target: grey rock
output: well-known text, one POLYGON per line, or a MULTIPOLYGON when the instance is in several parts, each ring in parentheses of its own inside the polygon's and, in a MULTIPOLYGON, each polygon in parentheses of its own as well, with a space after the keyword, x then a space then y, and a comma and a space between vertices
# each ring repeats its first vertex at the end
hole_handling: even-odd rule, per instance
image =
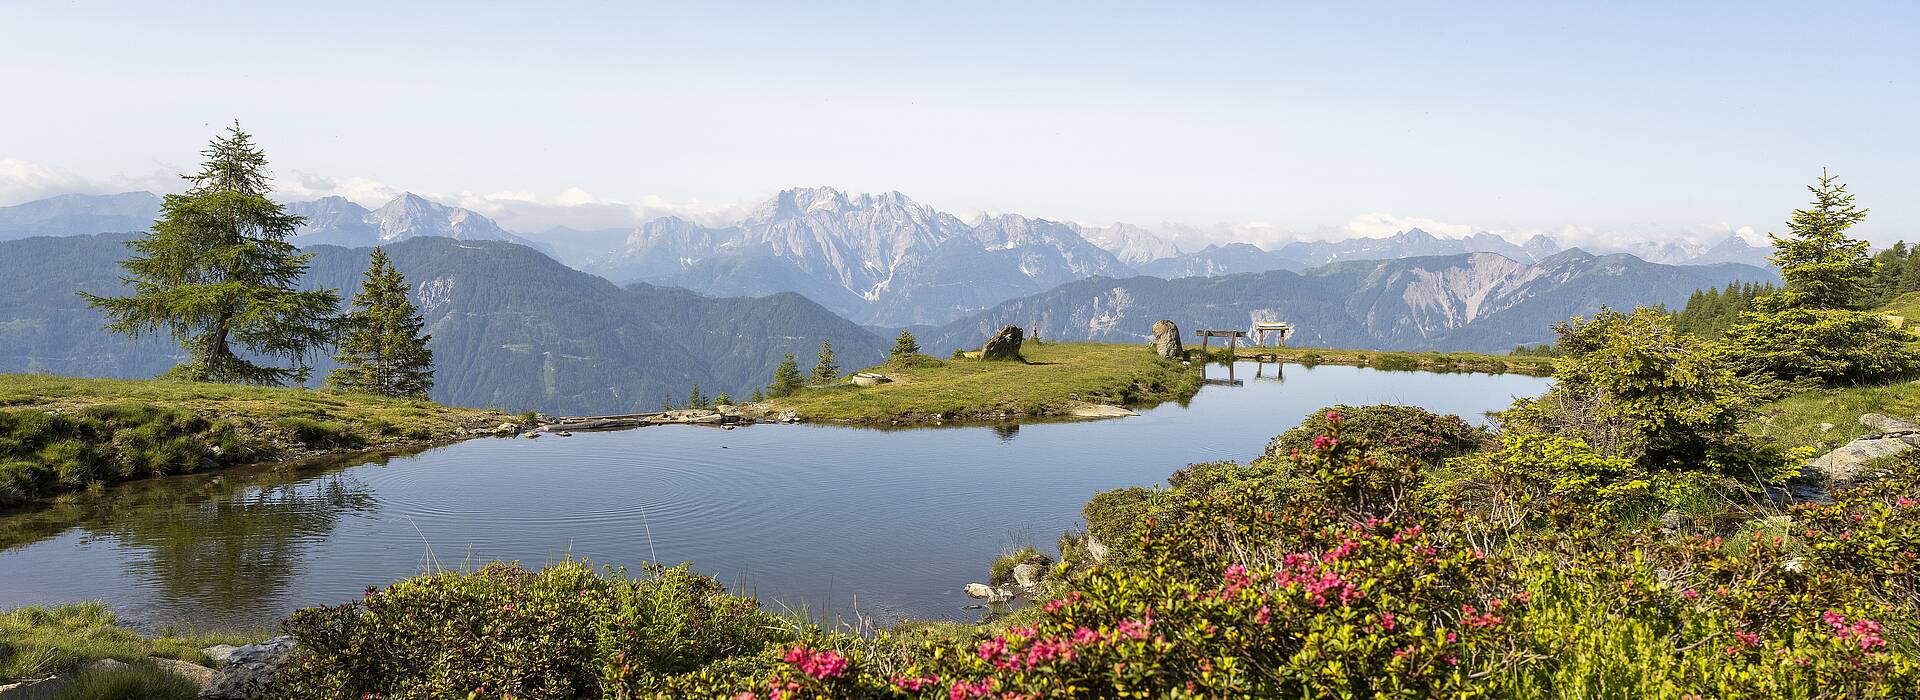
POLYGON ((856 373, 850 377, 851 383, 857 386, 867 387, 892 382, 891 378, 883 374, 871 373, 856 373))
POLYGON ((215 663, 226 663, 229 659, 232 653, 239 648, 232 645, 220 644, 201 649, 201 652, 205 654, 215 663))
POLYGON ((156 667, 169 671, 186 679, 198 686, 204 687, 212 680, 216 672, 210 668, 189 662, 161 657, 148 657, 147 661, 156 667))
POLYGON ((996 592, 993 587, 985 584, 977 583, 968 583, 963 587, 963 591, 970 597, 974 598, 985 599, 992 597, 996 592))
POLYGON ((1008 602, 1012 600, 1016 597, 1016 593, 1007 587, 994 588, 992 594, 987 599, 988 603, 993 604, 1000 604, 1008 602))
POLYGON ((1106 545, 1090 535, 1086 537, 1084 546, 1087 553, 1096 563, 1104 561, 1109 553, 1109 549, 1106 545))
POLYGON ((1164 319, 1155 322, 1152 327, 1153 339, 1152 343, 1155 350, 1161 357, 1173 359, 1182 357, 1184 353, 1183 344, 1178 326, 1173 321, 1164 319))
POLYGON ((4 684, 0 684, 0 700, 50 700, 56 696, 58 692, 70 683, 70 679, 66 677, 54 677, 50 678, 4 684))
POLYGON ((1823 422, 1816 425, 1816 428, 1823 433, 1831 431, 1837 426, 1832 423, 1823 422))
POLYGON ((1024 563, 1015 566, 1012 571, 1012 576, 1015 584, 1023 588, 1031 589, 1038 586, 1045 573, 1045 566, 1031 563, 1024 563))
POLYGON ((1006 325, 983 343, 980 360, 992 361, 1021 360, 1020 350, 1024 337, 1024 332, 1018 325, 1006 325))
POLYGON ((511 436, 518 435, 521 430, 520 426, 514 423, 503 422, 488 431, 489 434, 501 436, 511 436))
POLYGON ((1856 439, 1826 454, 1814 459, 1808 466, 1832 482, 1849 483, 1856 480, 1861 469, 1868 463, 1879 458, 1898 454, 1914 449, 1914 445, 1903 439, 1887 437, 1868 437, 1856 439))
POLYGON ((273 696, 275 687, 280 680, 283 665, 296 645, 291 637, 282 636, 257 644, 240 647, 232 651, 225 665, 202 690, 199 697, 203 700, 257 700, 273 696))
POLYGON ((1896 435, 1920 433, 1920 424, 1876 413, 1868 413, 1859 417, 1859 422, 1883 435, 1896 435))
POLYGON ((103 672, 110 672, 123 671, 129 668, 129 664, 118 660, 117 659, 98 659, 87 664, 82 667, 82 671, 103 672))

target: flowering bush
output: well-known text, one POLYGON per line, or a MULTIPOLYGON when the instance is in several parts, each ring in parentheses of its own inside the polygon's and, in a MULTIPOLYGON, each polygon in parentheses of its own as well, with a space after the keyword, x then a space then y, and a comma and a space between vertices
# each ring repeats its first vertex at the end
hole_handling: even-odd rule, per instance
POLYGON ((1389 405, 1353 406, 1339 405, 1320 410, 1308 415, 1300 424, 1271 440, 1265 453, 1266 458, 1288 458, 1295 453, 1311 450, 1316 440, 1328 434, 1333 427, 1329 415, 1340 415, 1340 430, 1346 439, 1364 442, 1369 448, 1408 457, 1426 464, 1437 464, 1447 459, 1476 451, 1491 441, 1491 435, 1483 429, 1473 426, 1456 416, 1435 414, 1414 406, 1389 405))

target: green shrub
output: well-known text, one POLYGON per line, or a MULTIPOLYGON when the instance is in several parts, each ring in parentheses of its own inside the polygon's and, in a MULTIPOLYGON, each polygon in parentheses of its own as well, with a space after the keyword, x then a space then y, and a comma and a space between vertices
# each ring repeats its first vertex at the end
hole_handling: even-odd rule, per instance
POLYGON ((1555 327, 1563 357, 1556 363, 1554 387, 1539 398, 1518 401, 1499 417, 1506 430, 1578 437, 1600 454, 1626 456, 1650 471, 1672 468, 1714 471, 1745 479, 1755 475, 1778 482, 1798 472, 1789 456, 1747 437, 1741 429, 1756 405, 1770 394, 1737 374, 1714 345, 1675 331, 1670 317, 1656 309, 1640 309, 1629 315, 1604 309, 1589 319, 1577 318, 1555 327))
POLYGON ((480 687, 487 698, 509 693, 519 699, 647 696, 681 676, 723 661, 739 661, 741 669, 766 669, 771 661, 757 656, 788 639, 786 628, 750 599, 727 595, 715 581, 680 568, 659 569, 635 580, 616 570, 601 575, 583 563, 567 562, 535 572, 497 563, 470 574, 438 573, 401 582, 383 590, 370 590, 363 601, 339 607, 297 611, 286 624, 302 650, 291 672, 291 689, 295 697, 459 698, 480 687))
POLYGON ((1339 405, 1320 409, 1308 415, 1300 424, 1270 441, 1265 454, 1268 458, 1282 458, 1297 452, 1310 451, 1318 437, 1329 432, 1337 414, 1345 439, 1363 441, 1368 449, 1398 454, 1430 465, 1477 450, 1492 441, 1489 433, 1455 416, 1434 414, 1418 407, 1382 404, 1366 406, 1339 405))

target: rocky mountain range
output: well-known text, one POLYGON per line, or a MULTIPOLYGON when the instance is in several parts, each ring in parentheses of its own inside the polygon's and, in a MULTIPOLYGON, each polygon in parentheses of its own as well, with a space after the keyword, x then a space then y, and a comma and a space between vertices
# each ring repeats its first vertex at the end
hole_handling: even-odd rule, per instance
POLYGON ((864 324, 893 325, 950 320, 1013 297, 1039 292, 1064 282, 1099 275, 1125 275, 1131 271, 1112 254, 1083 239, 1074 225, 1010 214, 982 218, 970 223, 894 192, 876 195, 846 193, 825 187, 784 190, 733 224, 713 228, 670 216, 640 225, 620 252, 587 264, 586 269, 620 283, 640 281, 685 287, 710 294, 730 294, 775 286, 800 292, 864 324))
MULTIPOLYGON (((879 361, 891 342, 824 309, 801 295, 785 293, 757 298, 709 298, 685 290, 637 284, 625 288, 565 266, 529 248, 504 242, 416 235, 385 246, 395 266, 407 277, 427 322, 436 362, 435 400, 455 405, 582 414, 655 410, 665 398, 682 403, 694 383, 710 396, 725 390, 740 397, 767 383, 784 353, 793 353, 810 363, 822 339, 831 339, 844 367, 859 367, 879 361)), ((167 337, 132 340, 101 330, 102 317, 75 292, 121 293, 120 268, 130 234, 24 238, 0 243, 0 372, 50 372, 67 376, 156 377, 181 359, 179 348, 167 337)), ((318 245, 305 286, 337 289, 350 298, 367 266, 368 249, 318 245)), ((326 361, 316 364, 316 378, 332 368, 326 361)))
POLYGON ((1598 256, 1575 250, 1559 253, 1533 264, 1494 253, 1347 261, 1299 272, 1281 270, 1216 277, 1087 279, 1006 303, 929 332, 921 344, 939 351, 974 345, 984 332, 1009 324, 1037 330, 1043 339, 1146 342, 1155 319, 1174 319, 1189 331, 1199 328, 1250 330, 1256 321, 1288 321, 1297 327, 1291 345, 1355 348, 1505 352, 1518 345, 1551 341, 1551 325, 1601 308, 1683 303, 1692 291, 1736 281, 1774 280, 1774 270, 1739 264, 1684 266, 1650 263, 1626 254, 1598 256))

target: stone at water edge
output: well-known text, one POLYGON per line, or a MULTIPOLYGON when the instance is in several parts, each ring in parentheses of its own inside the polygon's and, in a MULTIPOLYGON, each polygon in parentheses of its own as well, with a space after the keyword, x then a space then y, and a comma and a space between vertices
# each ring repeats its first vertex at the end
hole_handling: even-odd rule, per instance
POLYGON ((1024 337, 1024 332, 1020 327, 1013 325, 1008 325, 998 331, 986 341, 981 350, 981 360, 990 361, 1021 360, 1020 350, 1024 337))
POLYGON ((282 667, 296 645, 292 637, 282 636, 261 643, 240 647, 232 651, 225 666, 218 670, 213 679, 200 693, 201 700, 258 700, 275 696, 275 686, 280 682, 282 667))
POLYGON ((1178 359, 1184 356, 1183 343, 1178 326, 1172 321, 1163 319, 1155 322, 1152 327, 1153 340, 1152 344, 1157 354, 1164 358, 1178 359))
POLYGON ((1037 587, 1045 573, 1042 565, 1030 563, 1024 563, 1013 567, 1012 576, 1014 583, 1022 588, 1031 589, 1037 587))
POLYGON ((233 652, 239 648, 232 645, 220 644, 201 649, 202 653, 208 656, 211 661, 215 663, 224 663, 228 661, 233 652))
POLYGON ((992 597, 995 593, 995 589, 985 584, 977 583, 968 583, 963 587, 963 591, 970 597, 975 598, 984 599, 992 597))
POLYGON ((171 672, 192 682, 197 686, 203 687, 210 683, 216 673, 213 669, 186 661, 150 656, 147 661, 157 667, 171 672))

